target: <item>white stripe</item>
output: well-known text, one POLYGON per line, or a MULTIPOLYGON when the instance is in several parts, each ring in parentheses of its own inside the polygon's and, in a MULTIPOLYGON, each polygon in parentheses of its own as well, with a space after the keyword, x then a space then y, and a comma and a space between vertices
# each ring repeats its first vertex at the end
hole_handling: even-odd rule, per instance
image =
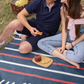
POLYGON ((79 75, 71 73, 60 71, 54 70, 43 68, 33 66, 21 64, 12 62, 1 60, 0 61, 2 63, 6 63, 7 64, 19 66, 23 67, 36 69, 45 71, 50 72, 62 74, 72 76, 82 78, 84 78, 84 76, 83 75, 79 75))
POLYGON ((14 82, 11 84, 15 84, 15 82, 14 82))
MULTIPOLYGON (((55 57, 50 55, 40 53, 34 52, 29 52, 35 54, 39 54, 44 55, 50 57, 55 57)), ((6 47, 4 49, 16 51, 18 51, 20 50, 12 48, 6 47)))
POLYGON ((1 84, 6 80, 3 79, 0 83, 1 84))
POLYGON ((17 49, 5 47, 4 49, 6 49, 16 51, 20 51, 17 49))
POLYGON ((9 81, 5 84, 9 84, 11 82, 9 81))
POLYGON ((14 38, 14 40, 22 40, 19 38, 14 38))
POLYGON ((45 54, 34 52, 29 52, 35 54, 39 54, 44 55, 49 57, 53 57, 55 56, 45 54))

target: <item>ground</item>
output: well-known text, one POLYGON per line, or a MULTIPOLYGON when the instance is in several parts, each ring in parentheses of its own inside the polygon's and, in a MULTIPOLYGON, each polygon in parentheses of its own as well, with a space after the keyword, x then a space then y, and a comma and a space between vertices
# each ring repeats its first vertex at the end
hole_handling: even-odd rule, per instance
MULTIPOLYGON (((4 29, 9 22, 17 18, 16 16, 18 16, 16 14, 12 13, 11 4, 10 4, 12 0, 0 0, 0 35, 4 29)), ((0 48, 0 53, 2 49, 16 36, 14 35, 13 35, 11 36, 10 37, 6 39, 6 45, 0 48)), ((35 15, 33 15, 28 18, 36 17, 35 16, 35 15)), ((82 0, 82 2, 80 3, 84 4, 84 0, 82 0)))

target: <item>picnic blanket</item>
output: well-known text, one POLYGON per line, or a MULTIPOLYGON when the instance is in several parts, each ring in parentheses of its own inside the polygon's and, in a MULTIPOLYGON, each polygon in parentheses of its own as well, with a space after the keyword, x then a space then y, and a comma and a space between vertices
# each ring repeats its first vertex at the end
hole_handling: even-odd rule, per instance
POLYGON ((78 69, 74 66, 65 61, 62 60, 58 58, 52 56, 39 49, 38 49, 27 54, 23 54, 19 53, 18 48, 21 41, 21 40, 18 36, 16 37, 4 48, 0 54, 0 84, 84 84, 84 62, 80 63, 81 68, 79 69, 78 69), (47 68, 42 67, 32 62, 32 58, 36 55, 34 54, 41 54, 49 57, 53 59, 53 61, 52 65, 47 68))

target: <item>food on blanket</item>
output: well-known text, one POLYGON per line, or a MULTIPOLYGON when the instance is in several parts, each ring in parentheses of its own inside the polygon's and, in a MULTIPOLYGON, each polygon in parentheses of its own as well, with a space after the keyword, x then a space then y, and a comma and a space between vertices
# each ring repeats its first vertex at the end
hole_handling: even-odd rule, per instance
POLYGON ((34 61, 34 63, 39 65, 43 67, 47 67, 46 68, 50 66, 53 62, 53 59, 50 58, 40 54, 41 58, 42 59, 38 62, 36 62, 37 60, 35 62, 35 56, 32 60, 33 63, 34 61))
POLYGON ((38 53, 37 56, 36 54, 34 58, 35 60, 37 62, 41 61, 41 57, 38 53))
POLYGON ((34 32, 40 35, 42 35, 44 33, 42 32, 35 31, 37 32, 34 32))
POLYGON ((44 64, 48 63, 52 60, 49 58, 45 58, 41 60, 41 63, 44 64))

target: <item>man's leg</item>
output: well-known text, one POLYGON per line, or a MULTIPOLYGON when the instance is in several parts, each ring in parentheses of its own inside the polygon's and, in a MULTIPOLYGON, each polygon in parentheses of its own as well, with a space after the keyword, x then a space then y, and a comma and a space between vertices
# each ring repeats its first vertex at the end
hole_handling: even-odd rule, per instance
POLYGON ((19 47, 19 52, 24 54, 27 53, 32 52, 30 51, 38 49, 37 42, 42 38, 46 37, 47 36, 45 32, 42 33, 44 34, 35 36, 32 35, 29 37, 28 38, 26 41, 21 42, 20 46, 19 47))
POLYGON ((8 24, 0 36, 0 43, 1 43, 8 37, 12 35, 15 30, 22 31, 23 30, 23 26, 19 21, 17 18, 16 20, 14 20, 8 24))
POLYGON ((32 51, 32 46, 29 42, 25 41, 21 42, 21 43, 19 47, 19 52, 23 54, 28 53, 32 51))
POLYGON ((19 52, 23 54, 31 52, 33 50, 38 49, 37 44, 38 40, 40 39, 38 35, 36 36, 31 35, 26 41, 21 42, 19 48, 19 52))
POLYGON ((20 37, 22 42, 25 41, 26 41, 26 40, 28 36, 27 35, 23 35, 20 37))
POLYGON ((25 41, 26 40, 28 36, 23 34, 19 33, 15 30, 13 34, 18 35, 21 39, 21 41, 25 41))

